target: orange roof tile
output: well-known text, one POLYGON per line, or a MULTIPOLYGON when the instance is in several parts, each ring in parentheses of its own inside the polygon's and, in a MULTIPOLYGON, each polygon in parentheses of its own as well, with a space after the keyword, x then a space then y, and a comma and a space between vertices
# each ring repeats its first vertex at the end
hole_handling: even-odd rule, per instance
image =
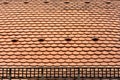
POLYGON ((1 0, 0 3, 0 65, 1 67, 5 66, 7 67, 32 66, 89 66, 120 66, 119 62, 120 62, 120 22, 120 1, 118 0, 82 0, 47 0, 49 1, 43 0, 18 0, 20 1, 15 0, 7 1, 1 0))

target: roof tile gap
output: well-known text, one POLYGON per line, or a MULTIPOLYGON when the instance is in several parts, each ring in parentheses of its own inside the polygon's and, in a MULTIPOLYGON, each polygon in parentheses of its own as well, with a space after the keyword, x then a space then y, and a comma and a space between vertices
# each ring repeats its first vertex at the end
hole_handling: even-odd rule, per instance
POLYGON ((44 1, 45 4, 50 3, 48 1, 44 1))
POLYGON ((8 4, 8 2, 3 2, 3 4, 8 4))
POLYGON ((87 1, 84 3, 88 4, 91 2, 87 1))
POLYGON ((19 40, 16 39, 14 39, 10 41, 14 42, 17 42, 19 40))
POLYGON ((67 1, 63 3, 68 4, 71 3, 67 1))
POLYGON ((73 39, 69 38, 64 39, 67 41, 71 41, 73 39))
POLYGON ((93 37, 92 40, 94 41, 98 41, 99 40, 98 37, 93 37))
POLYGON ((28 4, 30 2, 24 2, 24 4, 28 4))
POLYGON ((38 39, 39 42, 43 42, 45 40, 43 39, 38 39))
POLYGON ((107 4, 111 4, 111 2, 104 2, 107 4))

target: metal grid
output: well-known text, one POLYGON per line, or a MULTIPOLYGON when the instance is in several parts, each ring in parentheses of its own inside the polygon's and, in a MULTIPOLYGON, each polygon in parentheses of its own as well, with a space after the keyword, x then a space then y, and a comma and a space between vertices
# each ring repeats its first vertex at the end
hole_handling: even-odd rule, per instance
POLYGON ((52 78, 50 79, 55 78, 70 78, 79 80, 85 78, 100 78, 98 79, 102 78, 101 79, 105 78, 109 79, 113 78, 120 79, 120 68, 103 68, 105 67, 101 68, 91 67, 90 68, 84 67, 80 68, 82 67, 66 67, 68 68, 64 67, 41 67, 37 68, 0 68, 0 78, 3 79, 16 79, 23 78, 21 79, 28 78, 36 78, 40 79, 41 77, 41 79, 52 78))

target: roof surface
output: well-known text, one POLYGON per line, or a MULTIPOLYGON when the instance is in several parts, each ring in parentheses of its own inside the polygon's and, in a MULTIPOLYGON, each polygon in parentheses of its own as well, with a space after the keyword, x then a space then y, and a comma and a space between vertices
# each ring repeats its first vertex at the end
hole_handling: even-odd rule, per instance
POLYGON ((12 67, 21 66, 119 66, 120 64, 120 1, 118 0, 82 0, 26 0, 15 0, 7 1, 1 0, 0 3, 0 66, 9 67, 14 66, 12 67))

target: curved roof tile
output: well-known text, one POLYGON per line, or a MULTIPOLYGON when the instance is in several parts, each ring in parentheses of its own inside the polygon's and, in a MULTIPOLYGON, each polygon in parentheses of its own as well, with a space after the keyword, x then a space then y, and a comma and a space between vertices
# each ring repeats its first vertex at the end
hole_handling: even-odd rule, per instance
POLYGON ((14 66, 14 67, 19 66, 119 66, 120 59, 119 55, 120 55, 120 14, 119 10, 120 8, 120 1, 116 0, 112 0, 108 2, 105 2, 109 0, 93 0, 89 1, 79 0, 69 0, 64 1, 60 0, 49 0, 48 2, 44 2, 44 0, 29 0, 24 2, 24 0, 20 1, 20 0, 17 1, 13 0, 5 2, 4 0, 0 1, 0 66, 5 66, 9 67, 14 66))

